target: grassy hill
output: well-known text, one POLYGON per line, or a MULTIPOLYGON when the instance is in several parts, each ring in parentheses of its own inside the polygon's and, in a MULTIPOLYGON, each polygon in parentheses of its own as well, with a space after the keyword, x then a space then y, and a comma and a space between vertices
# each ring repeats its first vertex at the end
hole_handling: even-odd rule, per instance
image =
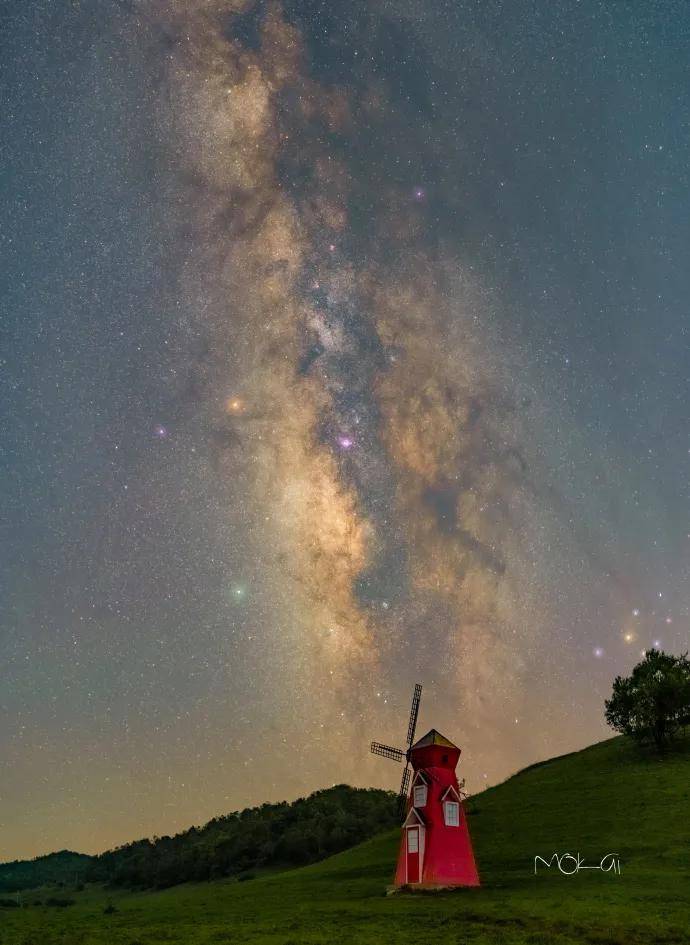
POLYGON ((399 945, 437 941, 459 945, 579 945, 583 943, 640 945, 690 943, 690 750, 659 758, 644 756, 624 739, 612 739, 577 753, 537 765, 469 800, 470 825, 483 883, 482 888, 437 894, 384 896, 395 862, 398 830, 388 831, 355 848, 308 867, 240 882, 233 880, 186 885, 154 893, 108 893, 94 887, 73 895, 76 904, 62 910, 39 906, 0 912, 0 944, 8 945, 152 945, 156 943, 258 945, 399 945), (569 877, 547 869, 534 876, 534 855, 549 857, 555 852, 578 852, 592 864, 611 851, 620 855, 621 876, 589 870, 569 877), (107 916, 102 910, 109 899, 116 910, 107 916))
POLYGON ((30 860, 0 864, 0 892, 11 893, 44 885, 73 885, 78 882, 92 882, 135 889, 165 888, 181 883, 224 878, 268 868, 285 869, 318 861, 348 848, 398 823, 396 796, 393 792, 376 789, 355 788, 340 784, 293 801, 261 805, 215 818, 202 827, 192 827, 175 835, 138 840, 94 857, 64 851, 30 860))
POLYGON ((292 802, 268 803, 213 819, 201 828, 193 827, 172 837, 163 837, 131 843, 93 858, 86 879, 131 888, 166 888, 180 883, 216 879, 254 871, 258 868, 286 868, 315 862, 346 849, 397 823, 395 796, 393 792, 336 785, 292 802))

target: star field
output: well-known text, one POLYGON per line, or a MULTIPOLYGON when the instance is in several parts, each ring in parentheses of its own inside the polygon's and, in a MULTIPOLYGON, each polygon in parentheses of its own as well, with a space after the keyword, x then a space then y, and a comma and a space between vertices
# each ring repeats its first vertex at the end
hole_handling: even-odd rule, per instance
POLYGON ((420 725, 439 729, 463 746, 462 775, 473 792, 525 765, 606 737, 602 705, 613 677, 628 670, 648 646, 686 650, 690 627, 688 252, 690 237, 688 18, 684 5, 464 2, 420 7, 419 3, 220 0, 79 0, 58 6, 42 0, 2 11, 4 138, 2 149, 3 350, 1 363, 4 602, 0 638, 0 860, 67 848, 93 852, 146 835, 166 834, 243 806, 296 796, 338 782, 396 787, 391 773, 367 754, 370 738, 399 743, 414 681, 425 685, 420 725))

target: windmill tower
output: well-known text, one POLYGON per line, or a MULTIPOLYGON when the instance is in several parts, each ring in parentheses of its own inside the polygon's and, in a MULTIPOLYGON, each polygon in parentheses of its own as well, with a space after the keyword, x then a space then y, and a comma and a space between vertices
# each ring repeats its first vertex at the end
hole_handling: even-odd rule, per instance
POLYGON ((479 881, 463 805, 463 796, 455 771, 462 750, 434 729, 414 743, 414 738, 421 696, 422 686, 417 684, 414 691, 407 737, 407 750, 398 749, 376 742, 370 743, 372 752, 400 763, 405 757, 406 764, 403 774, 399 797, 400 812, 403 823, 395 880, 395 886, 414 884, 428 887, 451 886, 479 886, 479 881))

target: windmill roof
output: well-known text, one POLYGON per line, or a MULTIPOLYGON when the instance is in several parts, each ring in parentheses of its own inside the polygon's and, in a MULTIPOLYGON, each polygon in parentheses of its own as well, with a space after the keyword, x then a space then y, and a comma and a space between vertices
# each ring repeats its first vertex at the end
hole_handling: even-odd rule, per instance
POLYGON ((425 735, 412 745, 410 750, 415 750, 413 749, 435 745, 458 749, 458 747, 448 739, 436 730, 432 729, 425 735))
POLYGON ((425 820, 421 811, 417 810, 413 805, 409 810, 404 822, 402 826, 405 827, 414 825, 415 820, 423 826, 426 826, 425 820))

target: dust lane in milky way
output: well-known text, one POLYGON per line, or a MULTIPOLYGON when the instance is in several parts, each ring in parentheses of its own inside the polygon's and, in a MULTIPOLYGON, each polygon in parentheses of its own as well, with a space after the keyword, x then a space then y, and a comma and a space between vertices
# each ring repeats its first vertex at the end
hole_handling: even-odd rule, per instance
POLYGON ((398 772, 366 754, 370 738, 401 742, 413 682, 425 685, 420 726, 436 727, 461 744, 467 785, 473 791, 523 765, 605 736, 600 706, 612 679, 653 643, 682 650, 688 631, 686 287, 674 262, 687 245, 686 220, 666 208, 690 206, 674 145, 657 120, 675 94, 674 128, 688 107, 671 64, 687 53, 659 11, 606 17, 597 3, 536 5, 534 18, 471 0, 425 9, 414 3, 218 0, 127 0, 107 7, 84 0, 64 12, 16 13, 15 190, 8 200, 17 233, 10 248, 15 341, 7 397, 18 415, 7 455, 13 554, 4 710, 8 855, 30 855, 61 847, 96 850, 147 834, 171 832, 243 805, 291 797, 339 781, 395 787, 398 772), (58 108, 39 107, 44 91, 57 77, 58 108), (36 338, 53 354, 35 359, 36 338))

